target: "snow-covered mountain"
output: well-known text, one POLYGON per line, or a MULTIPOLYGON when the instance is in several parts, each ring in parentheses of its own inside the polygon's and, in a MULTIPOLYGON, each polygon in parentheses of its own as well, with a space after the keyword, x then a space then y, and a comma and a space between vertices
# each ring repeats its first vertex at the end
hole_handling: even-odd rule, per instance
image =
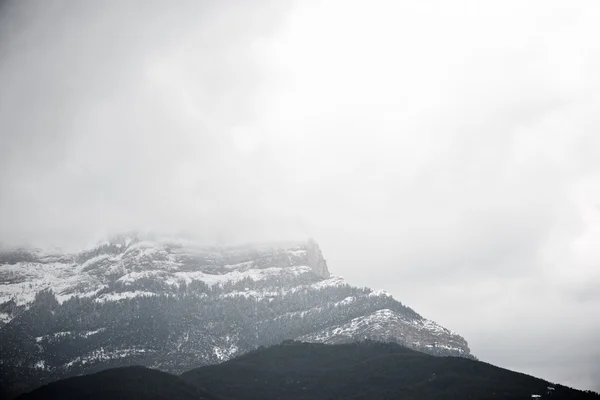
POLYGON ((0 254, 0 383, 4 388, 25 382, 30 385, 47 380, 125 364, 140 364, 174 372, 181 372, 197 366, 220 362, 260 346, 278 343, 287 339, 331 343, 368 339, 394 341, 411 348, 432 354, 472 357, 466 342, 461 336, 421 316, 385 292, 350 286, 341 277, 331 276, 319 247, 313 239, 303 243, 283 243, 253 246, 205 247, 183 239, 122 236, 76 254, 60 254, 42 251, 8 251, 0 254))

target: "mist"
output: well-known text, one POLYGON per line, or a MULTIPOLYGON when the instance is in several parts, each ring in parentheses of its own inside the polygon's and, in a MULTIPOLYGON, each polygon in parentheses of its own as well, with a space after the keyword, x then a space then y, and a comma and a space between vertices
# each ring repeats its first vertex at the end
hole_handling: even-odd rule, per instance
POLYGON ((600 63, 600 5, 592 1, 471 2, 319 1, 178 1, 81 1, 31 1, 0 2, 0 242, 6 246, 28 245, 82 248, 117 232, 144 231, 191 235, 205 243, 256 242, 313 236, 320 244, 332 272, 357 285, 383 288, 424 315, 462 334, 480 360, 583 389, 600 389, 600 291, 600 63))

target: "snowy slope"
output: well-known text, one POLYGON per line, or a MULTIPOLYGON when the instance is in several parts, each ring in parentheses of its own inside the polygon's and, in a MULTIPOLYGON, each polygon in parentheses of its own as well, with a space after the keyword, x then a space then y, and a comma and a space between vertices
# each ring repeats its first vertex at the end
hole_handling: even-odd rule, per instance
POLYGON ((117 277, 116 281, 125 284, 130 284, 143 279, 153 279, 176 287, 185 282, 200 281, 210 285, 239 281, 245 279, 260 280, 283 272, 297 274, 308 273, 318 268, 325 278, 329 275, 327 269, 323 270, 319 260, 311 261, 309 255, 314 245, 302 244, 289 245, 283 248, 273 246, 228 248, 202 248, 191 246, 187 242, 170 239, 150 241, 131 237, 120 237, 111 242, 104 242, 97 247, 77 254, 58 255, 45 253, 41 250, 26 252, 10 252, 0 253, 0 304, 12 300, 19 306, 32 301, 38 291, 49 288, 53 290, 61 302, 75 296, 86 297, 95 296, 117 277))
POLYGON ((441 355, 450 355, 463 356, 468 354, 467 342, 459 335, 443 327, 431 320, 408 318, 397 312, 387 309, 382 309, 371 314, 355 318, 347 322, 326 328, 317 332, 302 336, 298 340, 309 342, 317 342, 333 344, 352 342, 366 339, 390 342, 399 342, 410 348, 421 350, 424 345, 432 353, 437 352, 441 355))

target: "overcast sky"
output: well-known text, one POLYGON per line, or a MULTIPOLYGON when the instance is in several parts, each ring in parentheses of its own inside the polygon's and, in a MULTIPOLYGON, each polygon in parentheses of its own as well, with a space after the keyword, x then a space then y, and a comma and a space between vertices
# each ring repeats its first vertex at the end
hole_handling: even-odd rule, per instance
POLYGON ((484 361, 581 388, 600 390, 600 46, 599 1, 350 1, 346 0, 268 1, 0 1, 0 243, 80 247, 113 233, 134 230, 190 233, 207 242, 257 241, 312 236, 320 243, 333 273, 344 276, 351 284, 385 289, 418 312, 464 335, 474 354, 484 361))

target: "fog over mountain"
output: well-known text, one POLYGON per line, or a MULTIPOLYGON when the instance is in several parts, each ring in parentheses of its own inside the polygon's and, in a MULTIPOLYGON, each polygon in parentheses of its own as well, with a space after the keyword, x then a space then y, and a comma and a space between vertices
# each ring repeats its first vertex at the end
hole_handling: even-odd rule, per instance
POLYGON ((184 234, 205 245, 317 238, 330 268, 353 285, 384 289, 410 307, 468 338, 470 349, 480 360, 583 389, 599 389, 600 375, 600 183, 600 4, 593 1, 420 2, 315 0, 305 1, 98 1, 0 1, 0 241, 3 246, 61 247, 76 252, 113 234, 134 231, 184 234))

